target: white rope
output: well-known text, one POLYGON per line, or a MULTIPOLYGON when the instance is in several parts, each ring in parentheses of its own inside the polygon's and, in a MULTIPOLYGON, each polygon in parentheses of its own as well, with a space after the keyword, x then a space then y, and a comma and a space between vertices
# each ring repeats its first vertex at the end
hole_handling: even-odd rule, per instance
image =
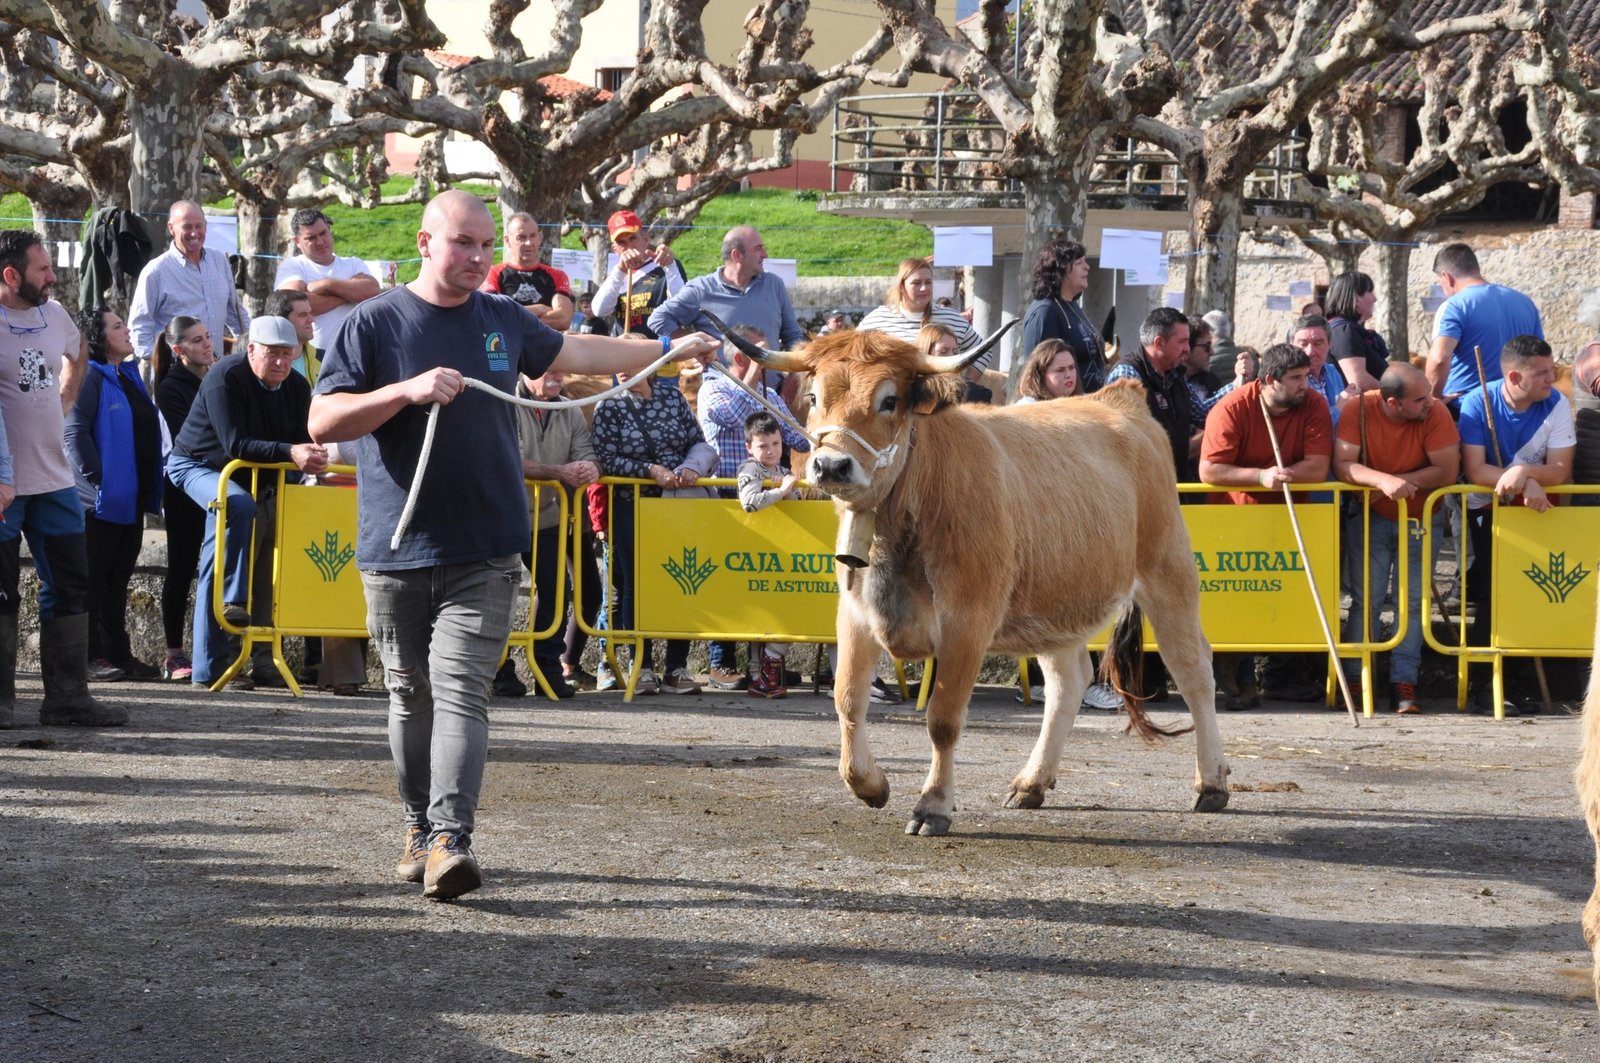
MULTIPOLYGON (((621 393, 629 388, 637 377, 652 376, 664 365, 679 358, 686 347, 698 343, 698 337, 686 337, 627 382, 616 385, 605 391, 581 399, 549 401, 522 398, 502 391, 492 385, 471 377, 463 377, 465 387, 484 392, 501 401, 526 408, 553 410, 592 405, 621 393)), ((397 551, 412 518, 431 454, 440 405, 434 402, 429 410, 422 447, 407 498, 390 543, 391 552, 397 551)))

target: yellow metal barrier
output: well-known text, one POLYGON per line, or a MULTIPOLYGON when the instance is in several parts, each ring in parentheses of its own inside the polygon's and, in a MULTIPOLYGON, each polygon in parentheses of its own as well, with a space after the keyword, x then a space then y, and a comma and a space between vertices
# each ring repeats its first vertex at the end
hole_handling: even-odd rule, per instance
MULTIPOLYGON (((1493 497, 1491 570, 1492 598, 1489 645, 1467 645, 1465 563, 1459 566, 1461 589, 1455 646, 1440 643, 1429 625, 1424 630, 1425 642, 1438 652, 1457 658, 1457 710, 1466 710, 1469 666, 1475 662, 1492 664, 1492 688, 1496 719, 1503 719, 1505 698, 1503 664, 1505 656, 1589 657, 1593 652, 1593 621, 1597 588, 1591 577, 1597 565, 1600 508, 1558 505, 1543 513, 1519 506, 1503 506, 1493 497)), ((1492 488, 1458 484, 1432 492, 1424 506, 1425 522, 1445 496, 1459 496, 1465 512, 1467 495, 1492 495, 1492 488)), ((1545 493, 1557 497, 1600 493, 1595 485, 1546 486, 1545 493)), ((1423 616, 1430 614, 1431 581, 1424 581, 1423 616)), ((1424 551, 1426 569, 1431 572, 1435 561, 1430 551, 1424 551)))
MULTIPOLYGON (((832 502, 791 501, 749 514, 733 499, 636 499, 635 625, 627 631, 615 628, 609 592, 604 625, 577 624, 604 641, 613 669, 618 641, 635 649, 624 690, 631 701, 641 664, 640 646, 646 638, 832 643, 835 639, 837 584, 833 569, 834 513, 832 502)), ((244 667, 254 646, 266 642, 291 692, 302 693, 283 657, 284 635, 366 638, 365 601, 354 562, 355 490, 287 483, 294 466, 232 462, 224 469, 217 504, 217 537, 211 608, 223 630, 241 637, 240 655, 212 687, 219 690, 244 667), (277 499, 272 566, 273 600, 270 625, 238 628, 222 620, 226 482, 239 469, 249 470, 254 494, 270 476, 277 499)), ((1503 657, 1510 655, 1587 657, 1591 652, 1597 508, 1557 507, 1546 513, 1497 505, 1494 521, 1494 603, 1489 646, 1467 646, 1464 622, 1454 646, 1441 644, 1425 622, 1426 644, 1458 659, 1458 706, 1464 706, 1468 665, 1481 662, 1493 665, 1495 697, 1503 704, 1503 657)), ((1182 507, 1200 576, 1202 628, 1220 652, 1325 651, 1301 559, 1283 506, 1202 504, 1182 507)), ((1367 490, 1329 482, 1291 488, 1298 494, 1321 498, 1296 503, 1329 626, 1339 629, 1341 498, 1366 498, 1367 490)), ((1398 550, 1397 623, 1391 638, 1376 641, 1364 616, 1361 641, 1338 641, 1337 656, 1361 661, 1364 713, 1373 715, 1371 655, 1398 647, 1410 618, 1407 551, 1398 550)), ((554 481, 529 485, 559 494, 558 572, 580 547, 582 511, 554 481)), ((1434 567, 1433 522, 1443 497, 1489 490, 1459 485, 1434 491, 1422 505, 1423 560, 1427 573, 1434 567)), ((512 633, 507 646, 531 648, 565 624, 566 580, 561 580, 550 626, 533 632, 531 623, 512 633)), ((1432 579, 1423 579, 1419 618, 1431 612, 1432 579)), ((1600 488, 1572 485, 1546 489, 1552 494, 1600 493, 1600 488)), ((573 597, 581 601, 585 565, 573 565, 573 597)), ((1213 487, 1186 483, 1178 488, 1184 495, 1214 495, 1213 487)), ((605 478, 608 490, 649 481, 605 478)), ((535 679, 548 697, 550 685, 534 664, 535 679)), ((702 479, 704 487, 732 486, 730 480, 702 479)), ((918 707, 930 693, 926 667, 918 707)), ((1334 685, 1331 660, 1326 696, 1331 704, 1334 685)), ((248 559, 253 574, 257 548, 252 538, 248 559)), ((1362 517, 1362 539, 1370 538, 1370 520, 1362 517)), ((1159 649, 1147 624, 1146 648, 1159 649)), ((254 606, 257 590, 252 579, 247 605, 254 606)), ((1102 649, 1108 630, 1090 643, 1102 649)), ((896 674, 905 691, 901 661, 896 674)))
MULTIPOLYGON (((297 470, 292 464, 259 465, 236 460, 224 468, 215 509, 217 542, 212 599, 208 604, 224 630, 241 638, 240 654, 210 688, 218 692, 245 667, 256 644, 270 643, 274 665, 295 697, 304 694, 284 658, 282 640, 284 636, 368 638, 364 592, 354 561, 357 520, 356 489, 345 487, 290 484, 286 477, 297 470), (252 494, 259 497, 262 478, 271 476, 276 499, 273 543, 271 624, 239 628, 222 618, 226 484, 233 473, 242 469, 250 470, 252 494)), ((533 663, 532 644, 554 632, 555 626, 539 632, 522 628, 512 631, 507 646, 526 646, 533 675, 547 697, 553 697, 548 682, 533 663)), ((254 607, 257 593, 254 578, 256 539, 252 537, 248 559, 250 573, 248 607, 254 607)), ((557 491, 562 528, 569 522, 571 511, 566 491, 557 491)), ((556 625, 564 624, 565 584, 562 580, 556 605, 556 625)), ((558 568, 567 558, 568 535, 557 536, 558 568)), ((528 481, 539 491, 557 489, 557 483, 528 481)), ((338 465, 328 471, 353 474, 353 467, 338 465)), ((537 563, 537 533, 530 546, 537 563)), ((533 615, 533 590, 529 590, 529 617, 533 615)))

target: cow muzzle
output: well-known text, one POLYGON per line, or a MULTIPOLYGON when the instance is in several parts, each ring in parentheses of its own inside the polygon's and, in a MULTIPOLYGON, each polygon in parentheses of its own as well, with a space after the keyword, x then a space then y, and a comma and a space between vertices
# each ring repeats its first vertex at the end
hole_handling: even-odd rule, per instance
POLYGON ((866 486, 866 478, 860 475, 860 464, 853 458, 844 454, 818 452, 812 456, 808 467, 814 483, 825 489, 831 486, 866 486))

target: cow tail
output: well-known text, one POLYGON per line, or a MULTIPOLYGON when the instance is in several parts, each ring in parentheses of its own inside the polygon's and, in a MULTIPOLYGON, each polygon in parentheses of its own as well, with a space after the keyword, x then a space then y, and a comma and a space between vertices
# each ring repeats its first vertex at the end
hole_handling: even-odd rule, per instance
POLYGON ((1182 735, 1194 728, 1190 727, 1162 728, 1149 720, 1144 711, 1144 704, 1147 699, 1143 694, 1143 611, 1131 599, 1113 629, 1101 661, 1101 679, 1110 685, 1123 700, 1130 719, 1124 733, 1134 733, 1148 742, 1155 742, 1158 738, 1182 735))

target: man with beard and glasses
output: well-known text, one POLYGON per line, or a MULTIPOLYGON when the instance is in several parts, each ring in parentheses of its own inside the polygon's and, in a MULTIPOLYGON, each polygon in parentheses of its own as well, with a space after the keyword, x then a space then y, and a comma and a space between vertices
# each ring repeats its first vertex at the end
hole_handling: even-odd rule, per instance
MULTIPOLYGON (((1236 389, 1219 402, 1208 418, 1201 446, 1199 474, 1203 483, 1226 487, 1257 487, 1271 489, 1264 492, 1233 491, 1217 500, 1238 504, 1281 503, 1281 485, 1326 481, 1333 451, 1333 429, 1327 400, 1310 386, 1311 358, 1304 350, 1284 343, 1269 347, 1261 356, 1259 378, 1236 389), (1284 464, 1279 464, 1273 448, 1272 433, 1276 434, 1284 464)), ((1216 673, 1225 695, 1224 709, 1238 710, 1259 704, 1251 655, 1216 654, 1216 673)), ((1280 700, 1314 700, 1322 692, 1307 680, 1297 686, 1279 682, 1268 694, 1280 700)))
MULTIPOLYGON (((1371 489, 1369 534, 1363 538, 1359 508, 1346 518, 1344 558, 1352 600, 1343 636, 1345 642, 1382 641, 1378 615, 1393 578, 1397 588, 1400 541, 1404 538, 1408 568, 1407 617, 1404 637, 1392 656, 1390 674, 1396 711, 1405 715, 1419 711, 1416 690, 1426 616, 1419 613, 1423 578, 1422 507, 1428 492, 1456 481, 1460 467, 1460 437, 1444 403, 1437 402, 1424 372, 1406 363, 1391 363, 1381 376, 1378 389, 1363 393, 1338 426, 1334 462, 1338 479, 1371 489), (1401 524, 1397 502, 1406 500, 1406 520, 1401 524), (1363 617, 1363 595, 1371 617, 1363 617), (1366 565, 1369 579, 1362 580, 1362 565, 1366 565)), ((1358 662, 1345 661, 1346 674, 1359 701, 1358 662)))
POLYGON ((39 234, 23 230, 0 230, 0 373, 0 522, 0 729, 13 723, 18 626, 21 535, 27 537, 39 581, 40 661, 45 693, 39 719, 42 725, 114 726, 128 722, 125 709, 96 701, 88 691, 88 575, 84 512, 77 493, 73 466, 64 449, 64 411, 83 376, 84 351, 80 332, 65 309, 50 297, 56 278, 39 234))

